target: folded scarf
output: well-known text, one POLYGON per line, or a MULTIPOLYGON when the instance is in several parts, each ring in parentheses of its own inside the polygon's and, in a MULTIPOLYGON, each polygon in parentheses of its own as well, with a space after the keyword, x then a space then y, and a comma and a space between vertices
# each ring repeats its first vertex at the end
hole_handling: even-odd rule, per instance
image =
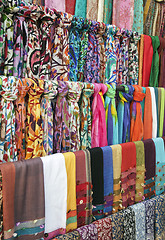
POLYGON ((92 240, 96 240, 98 239, 98 235, 97 228, 95 224, 89 224, 91 225, 87 225, 77 229, 77 230, 79 233, 81 237, 81 240, 91 239, 92 240))
POLYGON ((124 222, 123 220, 124 226, 124 239, 134 240, 136 236, 135 225, 135 214, 131 207, 128 207, 127 209, 123 211, 123 216, 124 222))
POLYGON ((133 205, 135 202, 136 181, 136 148, 135 143, 123 143, 125 144, 121 144, 122 150, 122 154, 121 173, 121 185, 122 203, 122 207, 125 208, 129 206, 129 205, 133 205))
POLYGON ((145 219, 146 233, 146 237, 145 239, 153 240, 155 239, 154 237, 154 233, 155 217, 155 201, 154 199, 150 199, 150 200, 145 201, 141 204, 144 204, 145 208, 145 219))
POLYGON ((66 230, 67 232, 73 230, 77 228, 77 218, 76 199, 76 161, 75 154, 70 152, 63 154, 65 159, 65 163, 67 175, 67 215, 66 226, 66 230))
POLYGON ((154 198, 155 202, 155 238, 153 238, 157 240, 161 239, 164 239, 165 235, 165 217, 164 219, 165 213, 165 196, 164 194, 159 196, 158 196, 154 198))
POLYGON ((81 238, 81 237, 78 231, 76 230, 74 231, 73 232, 62 235, 55 238, 52 240, 60 239, 71 240, 75 239, 73 240, 80 240, 81 238))
POLYGON ((163 135, 163 130, 164 118, 164 114, 165 106, 164 108, 165 104, 165 92, 164 88, 161 88, 161 102, 160 100, 161 103, 160 110, 159 125, 159 137, 162 137, 163 135))
POLYGON ((107 240, 112 240, 112 226, 111 219, 107 217, 108 218, 101 219, 94 222, 93 223, 97 228, 98 236, 98 240, 104 240, 109 239, 107 240))
POLYGON ((124 222, 123 211, 120 211, 116 213, 111 215, 111 216, 108 217, 111 219, 112 225, 112 239, 119 240, 124 239, 124 222))
POLYGON ((122 204, 121 206, 122 201, 120 185, 121 170, 122 156, 122 149, 121 145, 114 145, 110 147, 112 148, 113 163, 113 196, 113 213, 117 212, 118 210, 122 208, 122 204))
POLYGON ((92 176, 93 194, 93 203, 92 201, 93 207, 93 215, 96 220, 97 220, 103 217, 104 203, 104 187, 103 168, 103 152, 101 148, 94 148, 89 150, 91 157, 91 170, 92 176))
POLYGON ((104 174, 103 172, 104 180, 104 211, 105 215, 108 215, 112 213, 113 203, 113 165, 112 148, 108 146, 106 147, 102 147, 103 155, 103 162, 104 174))
POLYGON ((142 115, 142 111, 140 102, 144 100, 145 95, 146 94, 142 93, 142 87, 141 87, 137 85, 133 85, 133 86, 135 90, 133 94, 133 102, 132 102, 130 107, 131 111, 131 119, 130 136, 130 141, 138 141, 142 139, 143 137, 143 128, 142 115))
POLYGON ((146 139, 152 138, 152 106, 151 93, 149 88, 146 88, 146 95, 145 99, 144 112, 143 125, 144 123, 144 135, 143 139, 145 140, 146 139))
POLYGON ((155 145, 156 155, 156 176, 155 183, 156 195, 159 195, 163 193, 164 192, 165 178, 164 170, 165 164, 164 159, 165 153, 164 146, 164 142, 162 138, 155 138, 157 139, 153 139, 155 145))
POLYGON ((145 171, 145 160, 144 143, 141 141, 137 141, 139 142, 135 142, 136 150, 136 189, 135 202, 139 202, 143 200, 144 200, 144 187, 145 171))
POLYGON ((45 199, 45 239, 51 239, 62 233, 64 234, 66 231, 66 219, 67 197, 67 175, 65 165, 65 161, 64 157, 62 153, 52 155, 48 156, 42 158, 44 175, 44 179, 45 199))
POLYGON ((149 87, 151 93, 152 103, 152 138, 156 138, 157 136, 157 123, 158 125, 157 120, 157 113, 156 102, 154 89, 153 87, 149 87))

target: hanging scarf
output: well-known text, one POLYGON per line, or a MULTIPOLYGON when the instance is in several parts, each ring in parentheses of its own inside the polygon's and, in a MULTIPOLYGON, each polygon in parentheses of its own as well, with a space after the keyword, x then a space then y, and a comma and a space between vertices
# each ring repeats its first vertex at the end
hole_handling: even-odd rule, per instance
POLYGON ((128 53, 129 56, 128 61, 128 68, 129 82, 126 82, 131 85, 136 84, 137 86, 138 82, 139 68, 139 62, 138 49, 137 44, 138 46, 138 42, 140 39, 140 35, 137 33, 133 32, 130 38, 128 53))
POLYGON ((51 9, 56 9, 58 11, 65 12, 66 10, 65 0, 55 0, 57 1, 51 0, 45 0, 45 6, 51 9))
POLYGON ((107 132, 108 145, 117 144, 118 144, 118 119, 117 115, 115 99, 116 89, 116 85, 114 84, 108 85, 110 84, 106 84, 108 91, 106 92, 105 103, 106 116, 107 132))
POLYGON ((78 104, 78 102, 80 98, 83 85, 82 83, 74 82, 68 82, 69 90, 67 97, 68 104, 69 108, 69 116, 70 116, 69 120, 70 138, 71 151, 75 151, 80 149, 80 112, 78 104))
POLYGON ((44 149, 46 154, 49 155, 53 154, 53 111, 54 109, 52 107, 51 100, 54 99, 57 94, 57 84, 53 81, 49 80, 45 80, 44 85, 44 92, 41 101, 41 113, 42 119, 43 137, 43 143, 44 149))
POLYGON ((87 225, 82 227, 76 230, 79 232, 79 233, 81 237, 81 240, 91 239, 92 240, 96 240, 98 239, 98 235, 97 228, 95 224, 89 224, 91 225, 87 225))
POLYGON ((123 217, 123 213, 124 212, 120 211, 116 213, 111 215, 112 216, 109 216, 111 220, 112 224, 112 239, 119 240, 124 239, 124 227, 123 223, 124 221, 123 217))
POLYGON ((66 12, 71 14, 74 15, 75 13, 75 8, 76 0, 65 0, 65 7, 66 5, 65 10, 66 12))
POLYGON ((164 194, 156 197, 155 198, 155 227, 155 238, 153 239, 160 240, 158 239, 163 239, 165 235, 164 231, 165 225, 164 217, 165 215, 165 196, 164 194))
POLYGON ((103 174, 104 178, 104 214, 107 215, 108 215, 112 214, 113 202, 113 160, 112 151, 111 147, 107 146, 106 147, 102 147, 103 155, 103 166, 104 170, 103 174))
POLYGON ((165 64, 165 39, 160 37, 159 36, 160 43, 160 47, 159 45, 158 51, 160 58, 160 65, 159 80, 159 87, 165 87, 165 79, 164 81, 165 77, 165 71, 164 73, 165 64))
POLYGON ((93 93, 92 111, 92 119, 93 117, 92 124, 92 140, 91 144, 92 148, 95 147, 100 147, 107 146, 107 140, 106 125, 105 112, 103 99, 103 95, 105 94, 107 90, 107 86, 103 84, 94 84, 95 88, 94 95, 93 93))
POLYGON ((50 79, 51 67, 51 27, 53 24, 55 20, 56 15, 54 11, 47 8, 48 7, 43 7, 43 13, 40 19, 41 23, 40 26, 40 45, 41 49, 40 58, 40 66, 39 75, 40 79, 50 79))
POLYGON ((144 34, 149 35, 154 35, 152 34, 153 22, 155 8, 155 4, 156 4, 155 0, 148 0, 145 7, 146 9, 146 15, 145 13, 146 17, 144 19, 144 27, 143 25, 144 34))
POLYGON ((157 113, 156 102, 154 89, 153 87, 149 87, 151 93, 152 105, 152 137, 155 138, 157 137, 157 128, 158 124, 157 119, 157 113))
POLYGON ((113 213, 117 212, 118 210, 122 208, 122 204, 121 206, 122 201, 120 185, 121 173, 122 154, 122 149, 121 145, 114 145, 110 147, 112 148, 113 163, 113 196, 113 213))
POLYGON ((55 20, 57 21, 56 22, 54 28, 54 36, 52 42, 52 50, 51 69, 51 79, 63 81, 68 81, 69 79, 69 33, 68 29, 71 25, 71 21, 73 17, 69 14, 65 13, 60 13, 60 18, 55 20))
POLYGON ((87 0, 87 12, 86 17, 87 19, 91 19, 95 21, 97 21, 98 7, 98 0, 87 0))
POLYGON ((130 85, 131 86, 121 85, 125 87, 125 92, 119 92, 119 101, 117 109, 118 123, 118 131, 119 143, 125 143, 127 140, 129 143, 130 139, 130 103, 133 99, 133 95, 134 87, 130 85))
POLYGON ((158 48, 160 44, 159 37, 157 36, 152 36, 151 39, 152 39, 153 55, 151 69, 149 82, 149 86, 154 87, 158 87, 158 83, 159 67, 159 59, 158 48))
POLYGON ((135 202, 136 181, 136 148, 135 143, 123 143, 125 144, 121 144, 122 150, 122 154, 121 173, 121 184, 122 202, 122 206, 123 208, 127 208, 129 206, 134 204, 135 202))
POLYGON ((60 239, 70 240, 74 239, 75 240, 80 240, 81 239, 80 236, 79 232, 77 230, 73 231, 73 232, 62 235, 60 235, 55 238, 53 239, 55 240, 59 240, 57 239, 61 240, 60 239))
POLYGON ((2 84, 2 89, 0 92, 1 97, 0 112, 1 119, 0 142, 0 161, 2 162, 17 161, 17 152, 15 138, 15 111, 13 101, 17 99, 18 91, 18 82, 16 78, 14 77, 8 77, 1 76, 2 84))
POLYGON ((104 0, 104 11, 103 22, 107 24, 111 24, 112 22, 112 16, 113 4, 113 0, 104 0))
POLYGON ((160 115, 159 122, 160 120, 159 125, 159 137, 162 137, 163 135, 163 131, 164 117, 164 111, 165 107, 164 109, 165 103, 165 92, 164 88, 161 88, 161 102, 160 111, 160 115))
POLYGON ((81 129, 80 133, 81 141, 81 148, 82 150, 87 148, 91 148, 91 132, 92 126, 91 111, 90 102, 90 98, 94 92, 94 85, 89 83, 84 83, 84 87, 82 91, 82 96, 81 100, 80 113, 81 114, 80 119, 81 129))
POLYGON ((25 17, 21 16, 17 16, 16 20, 14 22, 14 40, 13 44, 14 56, 14 62, 13 75, 16 77, 25 77, 26 69, 27 54, 28 48, 28 33, 27 24, 25 20, 25 17))
POLYGON ((93 202, 92 200, 93 208, 93 212, 92 210, 94 220, 96 220, 100 219, 104 217, 104 180, 103 173, 104 175, 103 164, 103 152, 101 148, 93 148, 89 150, 91 158, 91 171, 93 190, 93 202))
POLYGON ((140 201, 144 200, 144 190, 145 168, 145 160, 144 143, 141 141, 137 141, 139 142, 135 142, 136 150, 136 189, 135 202, 142 202, 140 201))
POLYGON ((137 1, 139 0, 135 0, 134 3, 134 17, 133 22, 132 31, 135 31, 139 33, 139 34, 143 34, 143 0, 137 1))
POLYGON ((155 219, 155 201, 152 199, 148 200, 143 202, 143 203, 145 207, 145 217, 146 233, 146 239, 150 239, 153 240, 155 239, 154 236, 155 219))
POLYGON ((75 154, 70 152, 71 153, 64 153, 65 163, 67 175, 67 213, 66 228, 66 232, 73 230, 77 228, 77 218, 76 199, 76 159, 75 154))
POLYGON ((76 190, 77 210, 77 226, 80 227, 87 224, 91 223, 92 205, 92 188, 91 169, 90 154, 87 149, 86 151, 77 151, 74 153, 76 157, 76 190))
POLYGON ((104 12, 104 0, 98 0, 98 5, 97 18, 98 23, 99 22, 103 22, 104 12))
POLYGON ((160 120, 159 122, 160 117, 160 113, 161 99, 161 88, 158 88, 154 87, 155 97, 156 104, 157 116, 157 137, 159 137, 159 126, 160 120))
POLYGON ((43 133, 42 122, 40 104, 40 99, 41 95, 44 91, 44 82, 43 80, 31 79, 31 85, 30 89, 28 93, 29 97, 28 101, 27 114, 27 119, 26 138, 26 159, 27 159, 44 156, 45 154, 44 148, 43 145, 43 133))
POLYGON ((156 155, 156 176, 155 183, 156 195, 159 195, 163 193, 164 191, 165 180, 164 171, 164 156, 165 152, 164 147, 164 142, 162 138, 156 138, 154 139, 153 140, 155 145, 156 155))
POLYGON ((103 218, 105 219, 101 219, 94 222, 93 223, 97 228, 98 236, 98 240, 106 240, 104 239, 112 240, 112 226, 111 219, 109 218, 103 218))
POLYGON ((15 137, 17 152, 18 160, 24 160, 25 158, 25 147, 26 129, 26 112, 25 97, 31 86, 31 84, 32 84, 30 79, 20 78, 18 80, 18 97, 16 101, 15 100, 16 111, 15 116, 16 126, 15 133, 15 137))
POLYGON ((144 135, 143 139, 145 140, 146 139, 152 138, 152 104, 151 93, 149 88, 146 88, 145 104, 144 107, 144 116, 143 120, 144 128, 144 135))
POLYGON ((131 111, 131 119, 130 136, 130 141, 137 141, 142 139, 143 137, 143 128, 142 115, 142 111, 140 102, 142 102, 146 94, 142 93, 142 87, 141 87, 137 85, 133 85, 133 86, 135 90, 133 94, 133 102, 132 102, 130 107, 131 111))
POLYGON ((142 33, 141 36, 140 41, 138 47, 139 45, 138 49, 139 61, 139 72, 138 81, 138 85, 142 86, 142 80, 143 66, 143 59, 144 45, 144 36, 142 33))
POLYGON ((99 23, 94 21, 91 21, 91 24, 89 30, 88 40, 88 44, 87 53, 85 70, 84 75, 85 73, 84 80, 85 82, 98 83, 100 83, 101 82, 99 74, 100 64, 100 47, 99 42, 97 36, 98 31, 99 27, 99 23))
POLYGON ((81 17, 85 19, 86 17, 87 4, 87 0, 76 0, 75 11, 75 16, 77 16, 81 17))
POLYGON ((152 139, 148 139, 143 141, 144 142, 145 156, 145 169, 146 167, 145 176, 145 182, 144 195, 146 200, 155 196, 155 170, 156 160, 155 145, 152 139))
POLYGON ((126 208, 128 209, 124 210, 123 214, 124 222, 124 239, 134 240, 136 235, 135 226, 135 214, 133 210, 131 210, 133 209, 129 207, 130 208, 126 208))

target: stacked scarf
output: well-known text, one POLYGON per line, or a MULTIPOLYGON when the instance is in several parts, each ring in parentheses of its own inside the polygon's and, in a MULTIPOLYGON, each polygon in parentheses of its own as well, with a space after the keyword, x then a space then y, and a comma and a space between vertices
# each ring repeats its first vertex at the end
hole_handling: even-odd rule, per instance
POLYGON ((152 138, 152 106, 151 93, 149 88, 146 88, 146 94, 144 108, 144 115, 143 119, 144 129, 144 135, 143 139, 145 140, 146 139, 152 138))

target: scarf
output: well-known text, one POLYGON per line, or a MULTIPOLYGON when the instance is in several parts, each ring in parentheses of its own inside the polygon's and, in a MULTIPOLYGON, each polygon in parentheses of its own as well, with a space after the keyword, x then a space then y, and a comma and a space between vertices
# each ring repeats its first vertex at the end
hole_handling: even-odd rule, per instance
POLYGON ((96 240, 98 239, 98 235, 97 228, 95 224, 89 224, 91 225, 87 225, 82 227, 76 230, 79 232, 79 233, 81 237, 81 240, 91 239, 92 240, 96 240))
POLYGON ((101 218, 103 218, 104 202, 104 178, 103 173, 104 175, 103 162, 103 152, 101 148, 91 148, 93 149, 89 149, 89 150, 91 157, 91 172, 92 176, 93 194, 93 203, 92 201, 93 207, 93 215, 95 220, 97 220, 101 218))
POLYGON ((153 51, 153 55, 151 69, 149 82, 149 86, 154 87, 158 87, 158 83, 159 67, 159 59, 158 48, 160 44, 159 37, 157 36, 151 36, 152 42, 153 51))
POLYGON ((119 101, 117 109, 118 121, 118 129, 119 143, 125 143, 127 140, 129 143, 130 139, 130 103, 133 99, 133 95, 134 87, 130 85, 131 86, 121 85, 125 87, 125 92, 119 92, 119 101))
POLYGON ((42 159, 43 167, 44 180, 45 198, 45 239, 51 239, 56 236, 62 233, 64 234, 66 231, 66 219, 67 197, 67 176, 65 164, 65 159, 63 155, 64 154, 58 153, 53 155, 52 155, 41 158, 42 159))
POLYGON ((25 97, 31 86, 31 82, 30 79, 21 78, 19 79, 18 80, 18 97, 15 102, 16 109, 15 116, 16 127, 15 132, 15 139, 16 143, 17 153, 18 160, 24 160, 25 158, 25 147, 26 129, 26 112, 25 97))
POLYGON ((165 226, 165 222, 164 218, 165 214, 165 196, 164 194, 156 197, 155 198, 155 227, 155 238, 153 238, 157 240, 159 239, 163 239, 165 236, 164 230, 165 226))
POLYGON ((103 166, 104 170, 103 172, 104 180, 104 214, 106 215, 110 215, 112 213, 113 203, 113 163, 112 148, 108 146, 104 147, 102 147, 103 155, 103 166))
POLYGON ((87 3, 87 0, 76 0, 75 11, 75 16, 80 16, 78 17, 86 18, 87 3))
POLYGON ((163 193, 164 191, 165 180, 164 171, 164 156, 165 152, 164 147, 164 142, 162 138, 155 138, 157 139, 153 139, 155 145, 156 155, 156 174, 155 183, 156 195, 159 195, 163 193))
POLYGON ((56 9, 58 11, 65 12, 66 8, 65 0, 60 1, 62 0, 53 1, 55 0, 45 0, 45 6, 52 9, 56 9))
POLYGON ((97 19, 98 22, 103 22, 104 10, 104 0, 98 0, 98 6, 97 19))
POLYGON ((144 33, 143 32, 143 0, 138 1, 136 0, 134 2, 134 15, 133 22, 132 31, 136 31, 140 34, 144 33))
POLYGON ((70 139, 71 151, 75 151, 80 149, 80 112, 78 104, 79 98, 80 100, 81 92, 83 87, 83 83, 73 82, 68 82, 69 89, 68 93, 67 98, 69 109, 69 123, 70 135, 70 139))
POLYGON ((146 88, 146 95, 145 99, 144 112, 143 122, 144 126, 144 135, 143 139, 145 140, 146 139, 152 138, 152 104, 151 93, 149 88, 146 88))
POLYGON ((124 226, 124 239, 134 240, 136 235, 135 220, 135 214, 131 207, 127 208, 127 209, 123 211, 123 215, 124 221, 123 220, 124 226))
POLYGON ((152 105, 152 137, 155 138, 157 137, 157 124, 158 126, 157 119, 157 115, 156 102, 154 89, 153 87, 149 87, 151 93, 152 105))
POLYGON ((16 78, 14 77, 9 77, 1 76, 2 85, 2 89, 0 92, 1 97, 0 110, 1 121, 0 138, 0 161, 2 162, 17 161, 17 152, 15 138, 15 111, 13 101, 17 100, 18 90, 18 82, 16 78))
POLYGON ((122 145, 121 143, 122 153, 121 174, 121 186, 122 202, 122 206, 123 208, 127 208, 129 206, 134 204, 135 202, 136 181, 136 148, 135 143, 123 143, 122 145))
POLYGON ((72 239, 76 240, 80 240, 81 238, 79 232, 76 230, 74 231, 73 232, 62 235, 59 236, 53 239, 53 240, 60 239, 72 240, 72 239))
POLYGON ((95 21, 97 21, 98 7, 98 0, 87 0, 87 12, 86 17, 87 19, 91 19, 95 21))
POLYGON ((41 116, 40 99, 41 95, 44 91, 44 80, 30 79, 31 81, 31 85, 30 89, 28 93, 29 97, 28 101, 27 114, 27 118, 26 137, 26 159, 28 159, 36 157, 40 157, 45 155, 45 151, 43 145, 43 135, 42 120, 41 116))
POLYGON ((111 219, 112 225, 112 239, 119 240, 124 239, 124 229, 123 220, 124 222, 123 215, 123 211, 120 211, 116 213, 111 215, 111 216, 108 217, 111 219))
POLYGON ((44 83, 44 92, 42 96, 41 103, 41 113, 42 119, 43 137, 43 143, 44 149, 46 154, 49 155, 53 154, 53 109, 51 103, 51 99, 54 99, 57 94, 57 85, 54 81, 48 80, 45 79, 44 83))
POLYGON ((105 94, 107 90, 107 86, 103 84, 94 84, 95 89, 94 90, 92 106, 92 119, 93 117, 92 124, 92 139, 91 144, 92 148, 95 147, 100 147, 107 146, 107 140, 106 125, 105 112, 103 99, 103 95, 105 94))
POLYGON ((164 117, 164 113, 165 107, 164 109, 165 103, 165 93, 164 88, 161 88, 161 103, 160 110, 159 125, 159 137, 162 137, 163 135, 163 131, 164 117))
POLYGON ((53 29, 54 35, 53 34, 51 57, 51 79, 53 79, 63 81, 68 81, 69 79, 69 33, 68 29, 71 25, 71 23, 73 16, 72 16, 69 14, 60 12, 60 18, 56 19, 55 25, 53 29))
POLYGON ((89 83, 84 83, 84 87, 82 91, 81 103, 80 108, 80 121, 81 129, 80 133, 81 143, 81 148, 82 150, 87 148, 91 148, 91 139, 92 121, 90 101, 90 98, 94 92, 94 85, 89 83))
POLYGON ((116 108, 115 97, 116 92, 116 88, 115 84, 110 84, 112 85, 106 84, 108 91, 106 92, 105 103, 106 117, 107 133, 108 145, 117 144, 118 144, 118 120, 116 108))
POLYGON ((101 219, 94 222, 93 223, 97 228, 98 236, 98 240, 102 240, 103 238, 103 240, 107 239, 112 240, 112 226, 111 219, 107 217, 108 218, 101 219))
POLYGON ((138 81, 138 85, 142 86, 142 79, 143 75, 142 77, 143 71, 143 60, 144 46, 144 36, 142 33, 141 36, 138 50, 139 56, 139 72, 138 81))
POLYGON ((71 153, 64 153, 65 162, 67 177, 67 203, 66 228, 66 232, 68 232, 77 228, 77 217, 76 198, 76 159, 75 154, 70 152, 71 153))
POLYGON ((143 128, 142 115, 142 111, 140 102, 142 102, 146 94, 142 93, 142 87, 138 86, 139 85, 135 85, 133 86, 135 90, 133 94, 133 102, 132 102, 130 107, 131 111, 131 119, 130 136, 130 141, 137 141, 142 139, 143 137, 143 128))
POLYGON ((135 202, 142 202, 140 201, 144 200, 144 190, 145 168, 145 160, 144 143, 141 141, 137 141, 139 142, 135 142, 136 150, 136 189, 135 202))
POLYGON ((154 240, 155 239, 154 236, 155 214, 155 203, 154 199, 149 199, 151 200, 144 201, 143 203, 145 207, 145 220, 146 232, 145 230, 146 234, 146 239, 154 240))
POLYGON ((53 146, 54 152, 65 152, 70 151, 70 138, 69 119, 70 117, 69 112, 69 108, 68 103, 66 98, 69 90, 68 86, 68 82, 58 81, 58 91, 56 104, 55 108, 54 125, 54 139, 53 146))
POLYGON ((159 124, 160 112, 160 108, 161 102, 160 104, 161 96, 161 88, 158 88, 154 87, 155 97, 156 104, 157 116, 157 138, 159 135, 159 124))
POLYGON ((65 4, 66 8, 65 7, 66 11, 65 9, 66 12, 72 14, 73 16, 75 12, 75 8, 76 0, 70 0, 72 1, 68 0, 65 0, 65 4))
POLYGON ((104 11, 103 22, 107 24, 111 24, 112 22, 112 16, 113 4, 113 0, 108 1, 110 0, 104 0, 104 11))
POLYGON ((120 185, 121 173, 122 154, 122 149, 121 145, 114 145, 110 147, 113 149, 112 150, 113 162, 113 213, 117 212, 118 210, 122 208, 122 204, 121 206, 122 201, 120 185))
POLYGON ((82 150, 74 153, 76 157, 76 190, 77 210, 77 226, 80 227, 84 225, 88 224, 91 222, 92 206, 92 187, 91 170, 90 155, 88 151, 89 150, 83 151, 82 150))
POLYGON ((160 37, 159 36, 160 45, 158 49, 158 51, 160 58, 160 65, 159 80, 159 87, 165 87, 165 79, 164 81, 165 77, 165 74, 163 68, 164 70, 165 64, 165 42, 164 38, 160 37))

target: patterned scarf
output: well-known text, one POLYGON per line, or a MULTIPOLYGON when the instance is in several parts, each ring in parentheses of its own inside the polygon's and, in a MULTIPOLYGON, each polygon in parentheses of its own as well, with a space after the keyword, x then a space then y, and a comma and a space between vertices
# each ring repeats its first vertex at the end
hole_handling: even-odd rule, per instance
POLYGON ((109 239, 107 240, 112 240, 112 226, 111 219, 109 218, 106 218, 98 220, 92 223, 95 225, 96 225, 98 234, 98 240, 104 240, 109 239))
POLYGON ((69 108, 67 100, 67 95, 69 90, 68 87, 68 82, 58 81, 58 92, 55 110, 54 125, 54 142, 53 146, 54 152, 66 152, 70 151, 70 136, 69 121, 70 117, 69 112, 69 108))
POLYGON ((113 82, 112 84, 106 84, 108 91, 106 92, 105 103, 106 116, 107 132, 108 145, 117 144, 118 144, 118 119, 117 115, 115 99, 116 90, 116 86, 113 82))
POLYGON ((54 109, 52 107, 51 100, 55 98, 57 94, 57 84, 53 81, 49 80, 45 80, 44 88, 44 92, 41 101, 41 113, 42 119, 43 137, 43 143, 44 149, 46 154, 49 155, 53 154, 53 111, 54 109))
POLYGON ((69 108, 69 121, 70 137, 71 151, 75 151, 80 149, 80 112, 78 104, 83 86, 83 83, 73 82, 68 82, 69 90, 67 97, 68 104, 69 108))
POLYGON ((15 111, 13 101, 17 100, 18 90, 18 82, 16 78, 14 77, 8 77, 1 76, 2 85, 2 89, 0 92, 1 97, 0 110, 0 118, 1 124, 0 122, 1 127, 0 134, 0 162, 18 161, 17 160, 17 152, 15 140, 15 111))
POLYGON ((124 239, 124 228, 123 221, 124 221, 123 217, 123 213, 124 212, 120 211, 116 213, 111 215, 110 217, 112 224, 112 239, 119 240, 124 239))
POLYGON ((135 236, 136 238, 136 233, 135 229, 136 231, 135 224, 135 214, 131 207, 127 208, 127 209, 123 211, 124 225, 124 239, 127 240, 132 240, 136 239, 135 236))
POLYGON ((146 239, 154 240, 155 239, 154 236, 155 219, 155 203, 154 199, 152 199, 150 200, 144 201, 143 203, 145 207, 145 217, 146 233, 146 239))
POLYGON ((31 86, 31 80, 27 78, 28 79, 23 78, 19 78, 18 81, 18 97, 15 102, 16 109, 15 118, 16 123, 15 136, 16 146, 17 150, 17 154, 18 160, 24 160, 25 158, 25 148, 26 130, 26 112, 25 97, 31 86))
POLYGON ((88 239, 92 240, 96 240, 98 239, 98 235, 97 228, 95 224, 89 224, 91 225, 87 225, 82 227, 76 230, 79 232, 79 233, 81 237, 81 240, 85 240, 88 239))
POLYGON ((68 81, 69 79, 69 33, 68 29, 71 25, 71 21, 73 17, 69 14, 65 13, 60 13, 60 18, 55 20, 57 21, 56 22, 53 31, 54 29, 54 36, 52 42, 52 50, 51 69, 51 79, 63 81, 68 81))
POLYGON ((59 236, 53 239, 54 240, 59 240, 57 239, 61 240, 59 239, 63 240, 61 239, 70 240, 74 240, 72 239, 76 240, 80 240, 81 238, 79 232, 76 230, 74 231, 73 232, 62 235, 59 236))
POLYGON ((134 3, 134 17, 133 22, 132 31, 135 31, 139 33, 139 34, 143 34, 143 0, 137 1, 139 0, 135 0, 134 3))
POLYGON ((165 222, 164 218, 165 214, 165 196, 164 194, 156 197, 155 198, 155 227, 155 238, 156 240, 163 239, 165 238, 165 231, 164 233, 165 226, 165 222))
POLYGON ((29 97, 28 101, 27 114, 27 119, 26 138, 26 159, 29 159, 37 157, 45 156, 45 151, 43 145, 43 133, 42 122, 40 104, 40 98, 42 94, 44 91, 44 82, 43 80, 31 79, 31 85, 30 89, 28 93, 29 97))
POLYGON ((82 91, 81 105, 80 108, 80 119, 81 129, 80 133, 81 143, 81 148, 82 150, 87 148, 91 148, 91 134, 92 124, 91 113, 90 98, 94 92, 94 85, 90 83, 84 83, 84 87, 82 91))

